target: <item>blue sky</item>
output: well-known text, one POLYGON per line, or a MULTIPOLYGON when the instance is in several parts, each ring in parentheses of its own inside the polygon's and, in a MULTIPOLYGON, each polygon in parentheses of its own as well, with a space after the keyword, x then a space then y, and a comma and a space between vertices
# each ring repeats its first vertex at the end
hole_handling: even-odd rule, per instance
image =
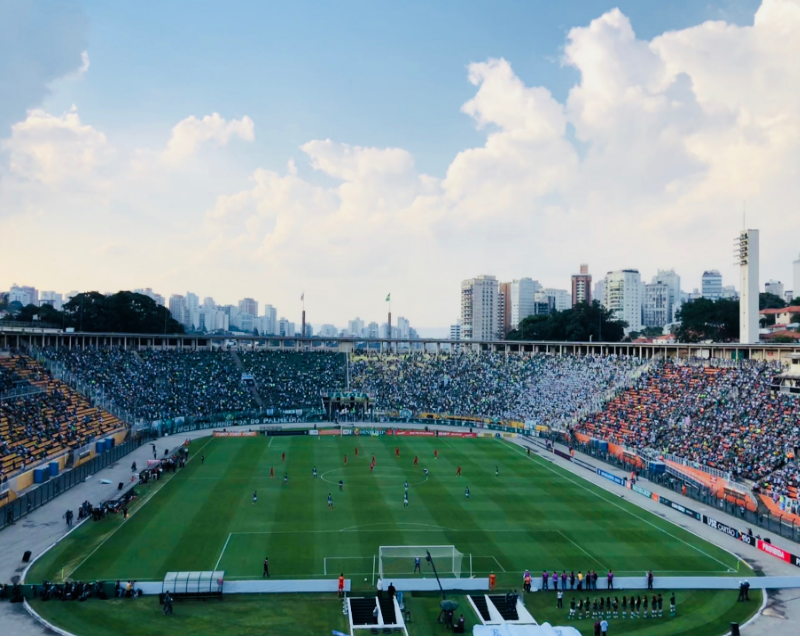
POLYGON ((246 114, 256 121, 259 136, 246 153, 262 166, 281 167, 308 140, 329 138, 357 145, 383 147, 401 146, 413 153, 419 171, 442 176, 457 151, 483 142, 469 117, 458 114, 460 106, 474 94, 465 72, 468 63, 503 57, 513 63, 515 73, 528 85, 544 85, 562 102, 578 78, 578 71, 560 64, 566 32, 618 6, 629 18, 639 38, 649 39, 664 32, 723 18, 737 24, 752 24, 758 0, 707 3, 695 0, 668 2, 587 0, 563 3, 542 0, 482 2, 230 2, 185 1, 120 3, 79 2, 88 21, 87 42, 93 66, 85 81, 55 95, 49 103, 56 112, 78 103, 84 119, 105 130, 119 128, 134 137, 150 137, 159 126, 166 129, 187 115, 219 112, 233 118, 246 114))
POLYGON ((775 277, 791 287, 791 262, 800 250, 800 184, 800 0, 553 2, 137 2, 0 0, 0 238, 35 239, 44 261, 27 261, 24 241, 0 253, 0 271, 8 280, 58 291, 151 287, 165 296, 191 291, 226 304, 250 296, 297 321, 300 291, 314 323, 383 318, 385 294, 391 290, 395 313, 421 327, 448 326, 459 314, 459 281, 480 274, 493 274, 503 281, 529 276, 548 287, 569 288, 570 276, 586 261, 597 280, 612 269, 638 268, 647 282, 659 268, 675 268, 690 292, 706 269, 721 269, 725 284, 737 284, 729 246, 740 227, 742 200, 747 200, 750 223, 762 230, 762 282, 775 277))

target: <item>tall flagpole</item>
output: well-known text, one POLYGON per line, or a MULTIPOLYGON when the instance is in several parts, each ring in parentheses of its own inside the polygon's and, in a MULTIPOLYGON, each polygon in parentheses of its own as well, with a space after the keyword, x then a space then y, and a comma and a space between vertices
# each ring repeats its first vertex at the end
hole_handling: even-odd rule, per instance
POLYGON ((304 291, 301 296, 302 308, 301 334, 301 338, 305 338, 306 330, 305 332, 306 324, 306 316, 304 302, 304 291))
POLYGON ((389 304, 388 312, 387 335, 388 340, 389 338, 388 346, 388 350, 391 355, 392 351, 392 345, 391 341, 392 337, 392 329, 391 306, 391 294, 387 295, 387 300, 389 304))

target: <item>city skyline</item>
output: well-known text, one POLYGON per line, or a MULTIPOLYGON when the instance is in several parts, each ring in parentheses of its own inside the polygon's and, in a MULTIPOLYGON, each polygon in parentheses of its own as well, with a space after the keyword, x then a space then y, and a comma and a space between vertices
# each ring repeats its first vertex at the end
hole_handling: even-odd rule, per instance
POLYGON ((345 3, 339 9, 248 5, 247 22, 200 2, 193 7, 190 31, 181 29, 186 11, 143 3, 136 9, 81 0, 63 6, 55 21, 51 4, 33 1, 0 7, 0 22, 12 25, 0 51, 19 69, 39 69, 38 74, 0 74, 0 236, 13 240, 0 255, 0 273, 20 283, 38 283, 52 291, 135 289, 146 283, 164 296, 190 290, 220 300, 271 300, 278 309, 293 310, 300 293, 306 291, 309 315, 342 325, 352 309, 365 318, 382 318, 385 293, 391 290, 403 313, 423 327, 444 326, 460 306, 455 283, 477 273, 511 279, 529 275, 548 287, 570 290, 570 276, 580 263, 590 263, 596 276, 633 265, 644 275, 670 264, 682 273, 687 291, 700 287, 702 271, 718 268, 726 283, 737 282, 728 242, 741 229, 743 200, 747 203, 747 225, 761 230, 762 275, 788 283, 800 222, 794 211, 800 189, 794 177, 800 156, 796 115, 800 110, 799 4, 791 0, 679 3, 665 13, 646 3, 620 2, 618 8, 588 0, 563 6, 527 3, 467 11, 412 2, 403 11, 345 3), (355 15, 370 20, 375 38, 351 31, 355 15), (42 260, 25 260, 33 241, 42 260), (197 38, 216 44, 198 49, 197 38))

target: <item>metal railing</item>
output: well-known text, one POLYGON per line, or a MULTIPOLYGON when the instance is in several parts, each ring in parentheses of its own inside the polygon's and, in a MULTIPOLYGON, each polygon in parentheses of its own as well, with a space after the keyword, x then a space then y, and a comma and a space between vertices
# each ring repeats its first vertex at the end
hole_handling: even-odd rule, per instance
MULTIPOLYGON (((108 451, 98 455, 81 465, 63 471, 59 475, 23 494, 0 508, 0 530, 11 525, 26 515, 44 505, 94 474, 127 455, 154 437, 149 433, 143 433, 132 439, 124 442, 108 451)), ((76 500, 76 506, 80 501, 76 500)))

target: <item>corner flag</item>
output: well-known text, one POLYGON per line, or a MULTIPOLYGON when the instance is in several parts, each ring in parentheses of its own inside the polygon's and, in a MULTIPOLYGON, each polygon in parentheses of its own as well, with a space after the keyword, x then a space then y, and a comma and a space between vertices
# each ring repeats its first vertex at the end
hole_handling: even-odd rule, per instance
POLYGON ((386 298, 386 302, 390 302, 390 298, 391 294, 388 294, 386 298))

